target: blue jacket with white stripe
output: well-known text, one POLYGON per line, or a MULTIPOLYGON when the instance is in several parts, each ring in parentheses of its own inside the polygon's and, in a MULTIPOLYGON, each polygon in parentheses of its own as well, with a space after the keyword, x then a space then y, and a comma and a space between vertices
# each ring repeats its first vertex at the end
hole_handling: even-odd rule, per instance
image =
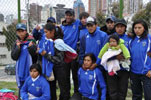
POLYGON ((106 84, 104 80, 103 76, 101 72, 98 68, 96 68, 93 70, 85 70, 82 68, 80 68, 78 72, 79 86, 79 91, 82 95, 83 96, 89 98, 89 99, 98 100, 99 93, 98 92, 97 85, 99 85, 100 86, 102 95, 101 96, 101 100, 106 100, 106 84))
POLYGON ((150 69, 151 71, 151 58, 147 55, 147 51, 148 52, 150 51, 151 53, 151 36, 149 35, 145 38, 143 39, 139 39, 141 38, 137 36, 132 40, 130 41, 129 46, 130 51, 131 55, 131 72, 135 73, 136 74, 146 74, 150 69))

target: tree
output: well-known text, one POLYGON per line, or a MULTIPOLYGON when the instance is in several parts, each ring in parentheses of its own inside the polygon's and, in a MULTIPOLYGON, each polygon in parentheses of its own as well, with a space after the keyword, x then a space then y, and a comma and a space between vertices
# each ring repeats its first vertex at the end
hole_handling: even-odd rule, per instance
POLYGON ((16 39, 16 27, 15 26, 17 25, 13 24, 10 24, 12 25, 8 25, 7 28, 4 28, 3 26, 3 33, 2 31, 3 35, 7 36, 6 37, 6 38, 5 42, 8 50, 9 52, 11 50, 14 43, 16 39))
POLYGON ((146 9, 143 9, 139 11, 133 16, 132 21, 136 21, 137 19, 141 19, 145 20, 148 24, 150 27, 151 23, 151 2, 149 2, 149 4, 148 2, 145 8, 146 9))
POLYGON ((105 25, 105 15, 100 9, 96 14, 96 19, 98 23, 98 24, 100 27, 104 25, 105 25))
POLYGON ((120 9, 119 4, 119 2, 113 2, 112 7, 112 11, 113 15, 117 18, 119 18, 120 9))

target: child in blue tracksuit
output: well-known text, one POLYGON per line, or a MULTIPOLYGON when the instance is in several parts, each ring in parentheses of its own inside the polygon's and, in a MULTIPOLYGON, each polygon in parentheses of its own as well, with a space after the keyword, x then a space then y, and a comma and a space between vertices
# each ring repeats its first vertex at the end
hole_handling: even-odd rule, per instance
POLYGON ((96 61, 95 55, 91 53, 89 53, 84 56, 84 61, 83 65, 78 71, 79 88, 79 93, 81 94, 77 94, 73 95, 74 96, 70 99, 73 100, 98 100, 99 96, 98 90, 97 87, 99 85, 101 89, 101 100, 106 100, 106 86, 103 76, 101 72, 98 68, 96 68, 92 70, 90 70, 91 65, 95 63, 96 61), (85 69, 82 68, 84 67, 85 69))
POLYGON ((49 85, 47 81, 41 74, 42 74, 41 70, 41 66, 38 64, 33 64, 30 68, 30 75, 26 80, 22 88, 21 89, 21 99, 24 100, 48 100, 52 99, 50 97, 50 92, 49 85))
POLYGON ((143 92, 144 90, 144 96, 145 100, 151 100, 151 60, 150 56, 151 52, 151 37, 148 33, 148 28, 147 23, 142 20, 138 20, 134 22, 132 26, 132 31, 134 35, 133 39, 130 41, 130 45, 131 61, 131 71, 130 75, 131 83, 132 93, 133 95, 132 100, 142 100, 143 92))

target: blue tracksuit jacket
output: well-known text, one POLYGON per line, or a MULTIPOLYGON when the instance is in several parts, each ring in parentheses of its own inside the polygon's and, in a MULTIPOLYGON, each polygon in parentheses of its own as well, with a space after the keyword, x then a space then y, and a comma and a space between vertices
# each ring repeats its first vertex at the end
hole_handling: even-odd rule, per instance
POLYGON ((79 30, 80 20, 74 20, 76 21, 69 25, 61 25, 62 31, 63 29, 64 37, 63 39, 65 43, 75 50, 76 50, 77 46, 78 39, 79 35, 79 30))
POLYGON ((130 48, 131 58, 131 72, 135 73, 136 74, 147 74, 148 71, 151 70, 151 58, 147 55, 147 51, 148 52, 150 51, 151 53, 151 38, 149 37, 151 37, 149 34, 148 37, 144 39, 140 39, 140 38, 136 36, 133 40, 130 41, 130 45, 128 46, 130 46, 129 50, 130 48))
POLYGON ((101 100, 105 100, 106 98, 106 85, 102 74, 100 70, 97 68, 93 70, 83 70, 83 68, 80 68, 78 72, 79 86, 79 92, 84 96, 90 99, 97 100, 98 100, 99 93, 98 92, 97 85, 100 85, 102 95, 101 96, 101 100))
POLYGON ((21 96, 22 100, 29 100, 28 97, 28 93, 29 93, 35 96, 36 97, 38 98, 35 99, 31 99, 34 100, 50 100, 51 96, 50 98, 50 89, 49 84, 46 79, 42 76, 41 76, 35 81, 32 80, 31 76, 29 76, 26 80, 22 88, 21 89, 21 96))

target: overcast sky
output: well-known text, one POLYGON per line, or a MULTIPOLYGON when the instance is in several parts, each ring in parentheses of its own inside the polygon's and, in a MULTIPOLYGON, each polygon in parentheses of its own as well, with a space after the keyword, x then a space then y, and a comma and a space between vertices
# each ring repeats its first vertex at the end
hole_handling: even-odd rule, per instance
MULTIPOLYGON (((14 14, 16 18, 17 16, 17 0, 0 0, 0 13, 4 14, 5 16, 9 14, 14 14)), ((50 4, 54 6, 57 4, 65 4, 66 6, 66 8, 70 8, 73 7, 73 1, 75 0, 29 0, 30 3, 38 3, 40 5, 50 4)), ((20 0, 21 2, 21 9, 24 9, 25 11, 25 0, 20 0)), ((88 10, 88 0, 82 0, 85 6, 86 10, 88 10)), ((146 3, 151 0, 143 0, 145 4, 146 3)), ((26 12, 24 11, 20 12, 22 13, 22 15, 26 12)))

